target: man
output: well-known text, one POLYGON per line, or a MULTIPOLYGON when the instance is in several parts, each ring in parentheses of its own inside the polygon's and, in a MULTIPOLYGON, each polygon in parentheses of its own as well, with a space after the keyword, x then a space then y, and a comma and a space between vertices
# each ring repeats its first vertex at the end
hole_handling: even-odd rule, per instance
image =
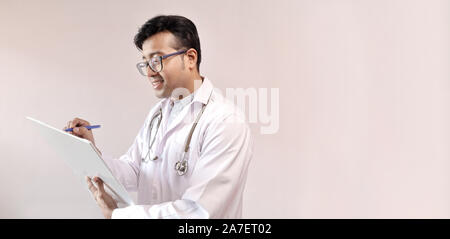
MULTIPOLYGON (((147 77, 151 84, 157 97, 163 99, 152 108, 136 138, 126 154, 117 159, 105 155, 101 155, 113 173, 128 191, 137 191, 137 205, 119 208, 113 198, 105 192, 103 182, 97 177, 92 178, 96 185, 87 177, 87 184, 105 218, 240 218, 242 214, 243 193, 246 180, 248 167, 252 153, 252 142, 249 128, 242 113, 232 103, 227 101, 218 93, 214 91, 211 81, 200 75, 199 70, 201 59, 200 43, 196 27, 193 22, 183 16, 157 16, 147 21, 140 29, 134 39, 135 44, 142 53, 144 62, 137 64, 139 72, 147 77)), ((83 127, 90 124, 86 120, 76 118, 68 123, 67 127, 74 127, 73 134, 89 140, 95 144, 92 132, 83 127)))

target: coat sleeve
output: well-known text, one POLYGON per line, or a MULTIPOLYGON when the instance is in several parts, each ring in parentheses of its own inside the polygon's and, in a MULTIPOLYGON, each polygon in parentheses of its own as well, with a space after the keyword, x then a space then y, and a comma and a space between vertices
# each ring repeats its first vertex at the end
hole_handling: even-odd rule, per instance
POLYGON ((147 123, 144 123, 133 143, 125 154, 118 158, 115 158, 109 155, 104 154, 102 157, 104 161, 112 172, 113 174, 126 189, 128 191, 137 191, 138 180, 139 176, 139 172, 141 163, 142 148, 145 132, 146 134, 146 127, 147 123))
POLYGON ((241 217, 240 212, 237 208, 241 208, 243 190, 244 190, 248 167, 252 153, 252 146, 250 129, 243 119, 231 116, 209 126, 205 133, 200 156, 190 178, 189 186, 180 199, 173 201, 152 205, 136 205, 113 210, 112 218, 223 218, 228 216, 233 217, 241 217), (226 210, 239 211, 239 214, 231 215, 226 213, 226 210))

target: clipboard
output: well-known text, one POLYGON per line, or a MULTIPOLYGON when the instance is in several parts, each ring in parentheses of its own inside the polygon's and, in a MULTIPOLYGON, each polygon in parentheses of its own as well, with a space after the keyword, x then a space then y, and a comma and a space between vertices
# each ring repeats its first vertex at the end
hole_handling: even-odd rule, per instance
POLYGON ((83 177, 88 176, 90 177, 97 176, 102 179, 106 187, 105 189, 118 203, 128 205, 134 205, 133 200, 124 187, 114 176, 111 171, 103 160, 100 154, 90 140, 83 139, 56 128, 30 117, 26 117, 26 119, 30 120, 38 131, 45 139, 66 162, 71 167, 75 174, 75 175, 83 177))

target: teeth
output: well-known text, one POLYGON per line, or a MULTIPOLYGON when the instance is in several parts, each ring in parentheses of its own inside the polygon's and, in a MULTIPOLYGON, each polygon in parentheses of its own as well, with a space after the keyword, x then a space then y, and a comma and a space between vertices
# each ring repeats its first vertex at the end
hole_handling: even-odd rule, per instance
POLYGON ((154 80, 156 81, 152 81, 151 83, 154 88, 157 88, 162 84, 163 80, 154 80))

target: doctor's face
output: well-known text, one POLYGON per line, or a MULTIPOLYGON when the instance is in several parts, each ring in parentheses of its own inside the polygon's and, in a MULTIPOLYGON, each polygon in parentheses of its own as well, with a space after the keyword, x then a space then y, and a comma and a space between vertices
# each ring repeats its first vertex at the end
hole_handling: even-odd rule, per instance
MULTIPOLYGON (((156 97, 161 98, 166 98, 171 96, 173 90, 177 88, 184 88, 187 74, 183 59, 186 54, 181 54, 168 57, 162 60, 162 70, 159 72, 155 72, 147 66, 147 72, 148 78, 155 92, 156 97)), ((174 48, 177 44, 176 36, 169 32, 161 32, 152 36, 145 40, 142 46, 143 57, 146 61, 150 61, 153 57, 167 55, 183 49, 174 48)))

